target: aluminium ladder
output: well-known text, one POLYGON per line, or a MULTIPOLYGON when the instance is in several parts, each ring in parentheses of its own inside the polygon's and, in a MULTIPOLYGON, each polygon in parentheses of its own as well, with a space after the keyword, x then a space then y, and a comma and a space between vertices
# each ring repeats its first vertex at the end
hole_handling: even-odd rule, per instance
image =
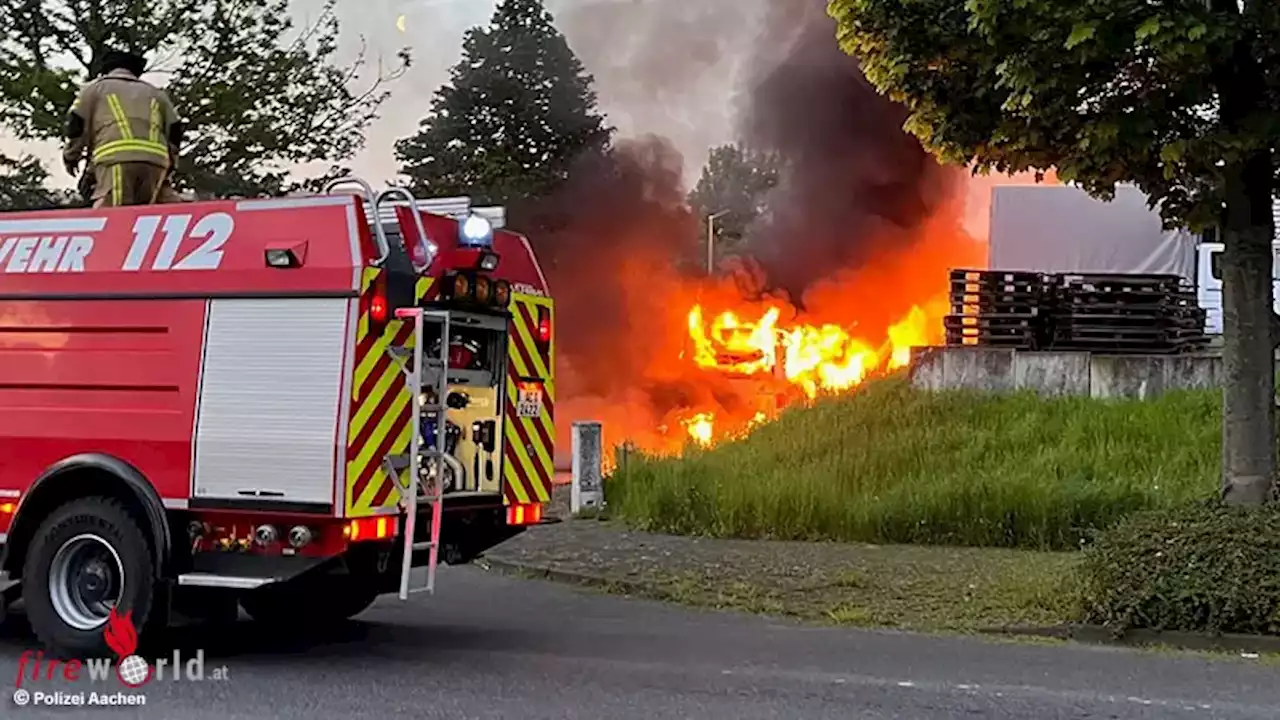
POLYGON ((423 591, 434 593, 434 580, 439 556, 444 490, 444 465, 448 465, 457 478, 463 476, 463 470, 458 460, 447 453, 445 427, 447 410, 446 401, 448 390, 448 342, 441 342, 439 357, 428 357, 424 349, 426 337, 425 326, 429 323, 441 325, 441 338, 448 338, 450 320, 448 311, 435 311, 415 307, 397 309, 396 316, 403 321, 414 323, 414 348, 391 346, 386 349, 401 367, 410 396, 412 432, 408 457, 390 455, 383 459, 384 468, 396 482, 401 492, 400 503, 406 514, 399 596, 403 600, 413 593, 423 591), (416 522, 420 496, 431 505, 430 541, 416 542, 416 522), (426 585, 410 588, 413 552, 429 550, 426 585), (425 413, 434 413, 436 417, 435 447, 423 449, 422 444, 422 418, 425 413), (429 461, 433 471, 425 489, 423 485, 423 458, 429 461), (423 389, 428 386, 434 388, 434 401, 423 403, 423 389), (400 482, 400 473, 407 468, 409 476, 407 485, 400 482))

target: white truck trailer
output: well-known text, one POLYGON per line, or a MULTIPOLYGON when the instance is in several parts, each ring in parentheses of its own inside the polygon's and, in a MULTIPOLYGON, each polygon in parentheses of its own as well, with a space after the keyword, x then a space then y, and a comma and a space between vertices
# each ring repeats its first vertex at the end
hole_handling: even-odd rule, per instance
MULTIPOLYGON (((1147 207, 1147 196, 1133 186, 1121 186, 1111 203, 1098 200, 1076 187, 1055 185, 993 187, 990 210, 989 265, 990 269, 1035 271, 1049 273, 1116 273, 1177 274, 1195 283, 1199 305, 1206 310, 1206 331, 1211 334, 1222 333, 1221 293, 1222 285, 1217 260, 1223 246, 1211 235, 1198 235, 1183 230, 1165 231, 1157 212, 1147 207)), ((1272 246, 1277 261, 1273 273, 1277 295, 1280 295, 1280 240, 1272 246)), ((1274 208, 1280 228, 1280 201, 1274 208)), ((1280 313, 1280 300, 1275 306, 1280 313)))

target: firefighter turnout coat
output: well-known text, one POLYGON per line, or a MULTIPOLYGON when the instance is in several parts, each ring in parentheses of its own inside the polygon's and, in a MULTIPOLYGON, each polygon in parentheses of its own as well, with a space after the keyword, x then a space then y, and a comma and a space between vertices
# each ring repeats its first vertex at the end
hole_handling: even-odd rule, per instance
POLYGON ((167 93, 144 81, 125 69, 115 69, 83 87, 70 111, 85 121, 82 132, 69 138, 64 154, 64 162, 70 168, 76 166, 87 151, 94 175, 93 201, 95 207, 116 206, 179 201, 166 179, 173 160, 169 134, 179 117, 167 93))

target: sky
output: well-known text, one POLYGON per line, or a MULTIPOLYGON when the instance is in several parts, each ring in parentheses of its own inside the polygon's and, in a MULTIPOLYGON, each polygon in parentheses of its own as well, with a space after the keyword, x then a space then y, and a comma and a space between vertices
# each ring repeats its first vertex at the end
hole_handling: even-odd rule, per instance
MULTIPOLYGON (((669 138, 684 155, 686 183, 692 186, 711 146, 733 140, 742 77, 753 51, 765 0, 545 0, 558 26, 595 80, 601 108, 622 137, 651 132, 669 138)), ((351 163, 355 173, 378 185, 395 178, 394 141, 413 133, 427 111, 434 91, 448 80, 448 69, 459 60, 462 35, 468 28, 488 22, 497 0, 341 0, 336 6, 342 30, 337 62, 344 65, 355 59, 363 43, 372 62, 380 55, 393 63, 397 49, 410 46, 414 65, 390 86, 391 94, 368 132, 367 145, 351 163), (403 32, 396 21, 403 16, 403 32)), ((23 144, 0 137, 0 151, 27 150, 47 160, 57 184, 69 188, 74 181, 61 170, 55 146, 23 144)), ((317 18, 325 0, 292 0, 291 7, 299 26, 317 18)))
MULTIPOLYGON (((731 140, 733 132, 733 76, 749 47, 759 0, 699 0, 694 9, 690 0, 546 0, 557 24, 594 78, 602 109, 624 137, 648 131, 669 137, 686 156, 686 168, 700 168, 710 146, 731 140)), ((355 162, 357 171, 380 179, 394 172, 392 141, 413 133, 435 90, 448 79, 448 69, 458 61, 464 30, 488 22, 497 0, 366 0, 338 3, 339 20, 343 29, 343 61, 355 57, 363 34, 372 52, 380 50, 390 58, 396 49, 407 44, 413 52, 415 66, 392 86, 392 96, 382 108, 382 117, 371 130, 369 146, 355 162), (404 16, 405 32, 397 30, 397 17, 404 16)), ((294 0, 299 19, 317 14, 324 0, 294 0)))
MULTIPOLYGON (((559 26, 596 80, 602 108, 623 136, 649 131, 669 137, 686 156, 686 167, 697 173, 710 147, 732 138, 732 77, 743 52, 749 51, 750 20, 760 0, 700 0, 695 10, 687 0, 547 0, 559 26)), ((370 60, 382 56, 392 63, 399 47, 410 46, 415 60, 408 73, 390 85, 391 96, 381 109, 381 116, 369 129, 367 147, 352 161, 354 170, 378 184, 394 177, 393 141, 413 133, 437 88, 447 81, 449 68, 459 60, 462 35, 470 27, 487 23, 497 0, 362 0, 338 2, 337 11, 342 30, 337 62, 345 65, 356 58, 364 41, 370 60), (403 15, 405 31, 398 30, 397 19, 403 15)), ((70 186, 72 181, 58 168, 56 147, 0 138, 0 151, 30 151, 49 161, 59 185, 70 186)), ((299 25, 315 19, 324 7, 324 0, 293 0, 291 7, 299 25)))

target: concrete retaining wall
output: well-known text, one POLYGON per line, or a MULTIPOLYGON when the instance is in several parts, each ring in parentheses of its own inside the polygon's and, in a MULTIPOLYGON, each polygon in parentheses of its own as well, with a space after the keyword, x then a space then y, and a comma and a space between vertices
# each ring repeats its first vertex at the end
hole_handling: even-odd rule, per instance
POLYGON ((1212 353, 1177 355, 1096 355, 1084 352, 1037 352, 971 347, 929 347, 915 349, 910 368, 911 383, 916 387, 928 390, 963 389, 990 392, 1032 391, 1045 396, 1083 395, 1098 398, 1150 398, 1168 390, 1217 388, 1221 386, 1222 372, 1221 356, 1212 353))

